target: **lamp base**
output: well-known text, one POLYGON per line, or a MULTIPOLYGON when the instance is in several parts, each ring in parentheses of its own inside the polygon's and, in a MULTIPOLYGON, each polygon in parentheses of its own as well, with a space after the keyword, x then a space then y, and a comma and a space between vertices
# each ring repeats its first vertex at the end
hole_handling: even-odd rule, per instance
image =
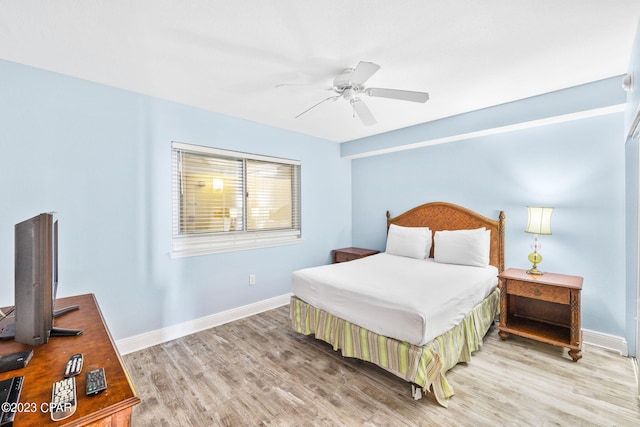
POLYGON ((528 274, 533 275, 542 275, 545 273, 539 270, 538 270, 536 266, 533 266, 531 269, 526 271, 528 274))
POLYGON ((529 253, 528 259, 532 264, 532 265, 531 269, 527 271, 528 274, 535 275, 540 275, 544 274, 543 272, 538 270, 537 265, 542 261, 542 257, 535 249, 534 252, 530 254, 529 253))

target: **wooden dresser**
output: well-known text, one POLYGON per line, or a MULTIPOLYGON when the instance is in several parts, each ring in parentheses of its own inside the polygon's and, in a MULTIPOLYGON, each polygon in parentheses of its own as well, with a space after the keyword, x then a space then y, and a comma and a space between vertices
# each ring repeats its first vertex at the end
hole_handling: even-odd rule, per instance
POLYGON ((580 309, 581 305, 580 298, 583 281, 583 277, 549 273, 541 275, 531 275, 520 269, 508 269, 499 274, 501 298, 499 335, 504 341, 511 333, 569 349, 569 355, 575 363, 581 358, 582 341, 580 309))
POLYGON ((26 368, 0 373, 0 380, 23 375, 24 380, 20 401, 23 412, 16 413, 13 427, 32 426, 84 426, 101 427, 130 426, 132 407, 140 402, 133 384, 110 335, 93 294, 88 294, 58 299, 56 309, 73 305, 79 305, 80 309, 65 314, 53 321, 56 327, 85 330, 79 336, 50 338, 47 344, 36 346, 30 346, 12 341, 0 341, 0 354, 7 354, 24 350, 33 349, 33 356, 26 368), (82 372, 76 377, 77 407, 75 414, 68 418, 57 422, 52 421, 48 412, 42 412, 42 408, 46 409, 51 397, 53 383, 63 378, 64 368, 69 358, 76 353, 82 353, 84 360, 82 372), (100 367, 104 368, 108 388, 103 392, 94 396, 85 396, 85 373, 100 367))

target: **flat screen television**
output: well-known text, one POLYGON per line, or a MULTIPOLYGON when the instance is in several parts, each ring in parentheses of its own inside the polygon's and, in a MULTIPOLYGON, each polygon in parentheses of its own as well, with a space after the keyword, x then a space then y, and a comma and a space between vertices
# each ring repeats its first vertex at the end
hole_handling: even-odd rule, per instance
POLYGON ((58 328, 53 328, 53 319, 59 315, 78 308, 77 306, 67 307, 58 311, 54 310, 58 284, 58 221, 54 213, 43 213, 15 225, 15 322, 13 326, 14 339, 19 342, 30 345, 40 345, 48 342, 49 337, 77 335, 83 331, 58 328))

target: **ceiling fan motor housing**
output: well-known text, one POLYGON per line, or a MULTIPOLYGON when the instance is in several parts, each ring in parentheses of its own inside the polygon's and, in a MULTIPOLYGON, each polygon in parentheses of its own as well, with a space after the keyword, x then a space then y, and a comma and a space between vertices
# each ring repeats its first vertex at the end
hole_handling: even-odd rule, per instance
POLYGON ((336 92, 341 93, 345 90, 351 88, 357 91, 361 91, 363 89, 363 85, 357 85, 351 82, 350 78, 354 71, 354 68, 345 68, 339 75, 334 78, 333 88, 336 92))

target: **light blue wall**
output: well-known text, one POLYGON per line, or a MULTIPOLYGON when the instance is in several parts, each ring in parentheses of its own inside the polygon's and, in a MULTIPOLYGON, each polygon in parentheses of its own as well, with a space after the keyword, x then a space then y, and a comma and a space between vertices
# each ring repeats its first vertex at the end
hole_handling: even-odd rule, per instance
MULTIPOLYGON (((583 276, 582 309, 582 328, 624 337, 634 342, 625 327, 625 164, 622 111, 606 115, 392 153, 355 159, 352 165, 353 209, 353 245, 385 250, 385 210, 395 216, 414 206, 431 201, 449 201, 472 209, 495 219, 503 209, 506 215, 506 267, 529 268, 527 257, 533 236, 524 232, 527 218, 527 204, 556 207, 552 219, 553 236, 541 236, 543 260, 541 270, 583 276)), ((624 94, 620 87, 620 79, 612 80, 505 105, 492 109, 495 114, 488 114, 485 110, 439 122, 381 135, 370 141, 362 139, 343 148, 343 154, 364 153, 368 142, 371 150, 413 143, 429 135, 446 136, 495 126, 514 123, 501 121, 501 117, 519 117, 520 123, 539 118, 545 104, 551 109, 573 104, 575 111, 624 103, 624 94), (606 87, 615 88, 611 94, 606 91, 593 102, 582 103, 606 87), (522 104, 539 107, 530 109, 522 108, 522 104)), ((563 108, 561 114, 571 113, 571 108, 563 108)))
POLYGON ((0 305, 11 305, 13 301, 13 224, 38 213, 55 210, 60 220, 60 296, 94 292, 116 340, 288 293, 291 273, 295 269, 329 262, 331 249, 350 245, 351 239, 351 216, 350 161, 340 157, 338 144, 133 93, 0 60, 0 204, 0 305), (172 140, 227 149, 302 160, 302 225, 304 242, 296 245, 177 259, 169 259, 171 243, 171 144, 172 140), (248 286, 248 274, 256 274, 256 286, 248 286))
POLYGON ((625 96, 621 86, 622 76, 599 81, 517 101, 487 108, 393 131, 343 143, 341 147, 342 156, 353 158, 370 153, 393 149, 399 146, 418 145, 426 141, 436 141, 458 135, 467 135, 492 129, 502 128, 521 124, 527 122, 550 119, 579 112, 619 105, 625 103, 625 96))
MULTIPOLYGON (((627 138, 626 145, 626 223, 627 227, 626 238, 626 279, 627 301, 626 307, 628 331, 635 331, 634 340, 630 340, 630 347, 637 352, 639 347, 638 338, 640 333, 637 329, 638 303, 638 254, 638 221, 640 166, 640 137, 636 136, 635 138, 627 138)), ((636 115, 640 113, 640 88, 638 83, 640 79, 640 22, 639 20, 632 51, 628 71, 633 77, 632 89, 627 94, 627 102, 625 108, 625 137, 628 137, 636 115)))

